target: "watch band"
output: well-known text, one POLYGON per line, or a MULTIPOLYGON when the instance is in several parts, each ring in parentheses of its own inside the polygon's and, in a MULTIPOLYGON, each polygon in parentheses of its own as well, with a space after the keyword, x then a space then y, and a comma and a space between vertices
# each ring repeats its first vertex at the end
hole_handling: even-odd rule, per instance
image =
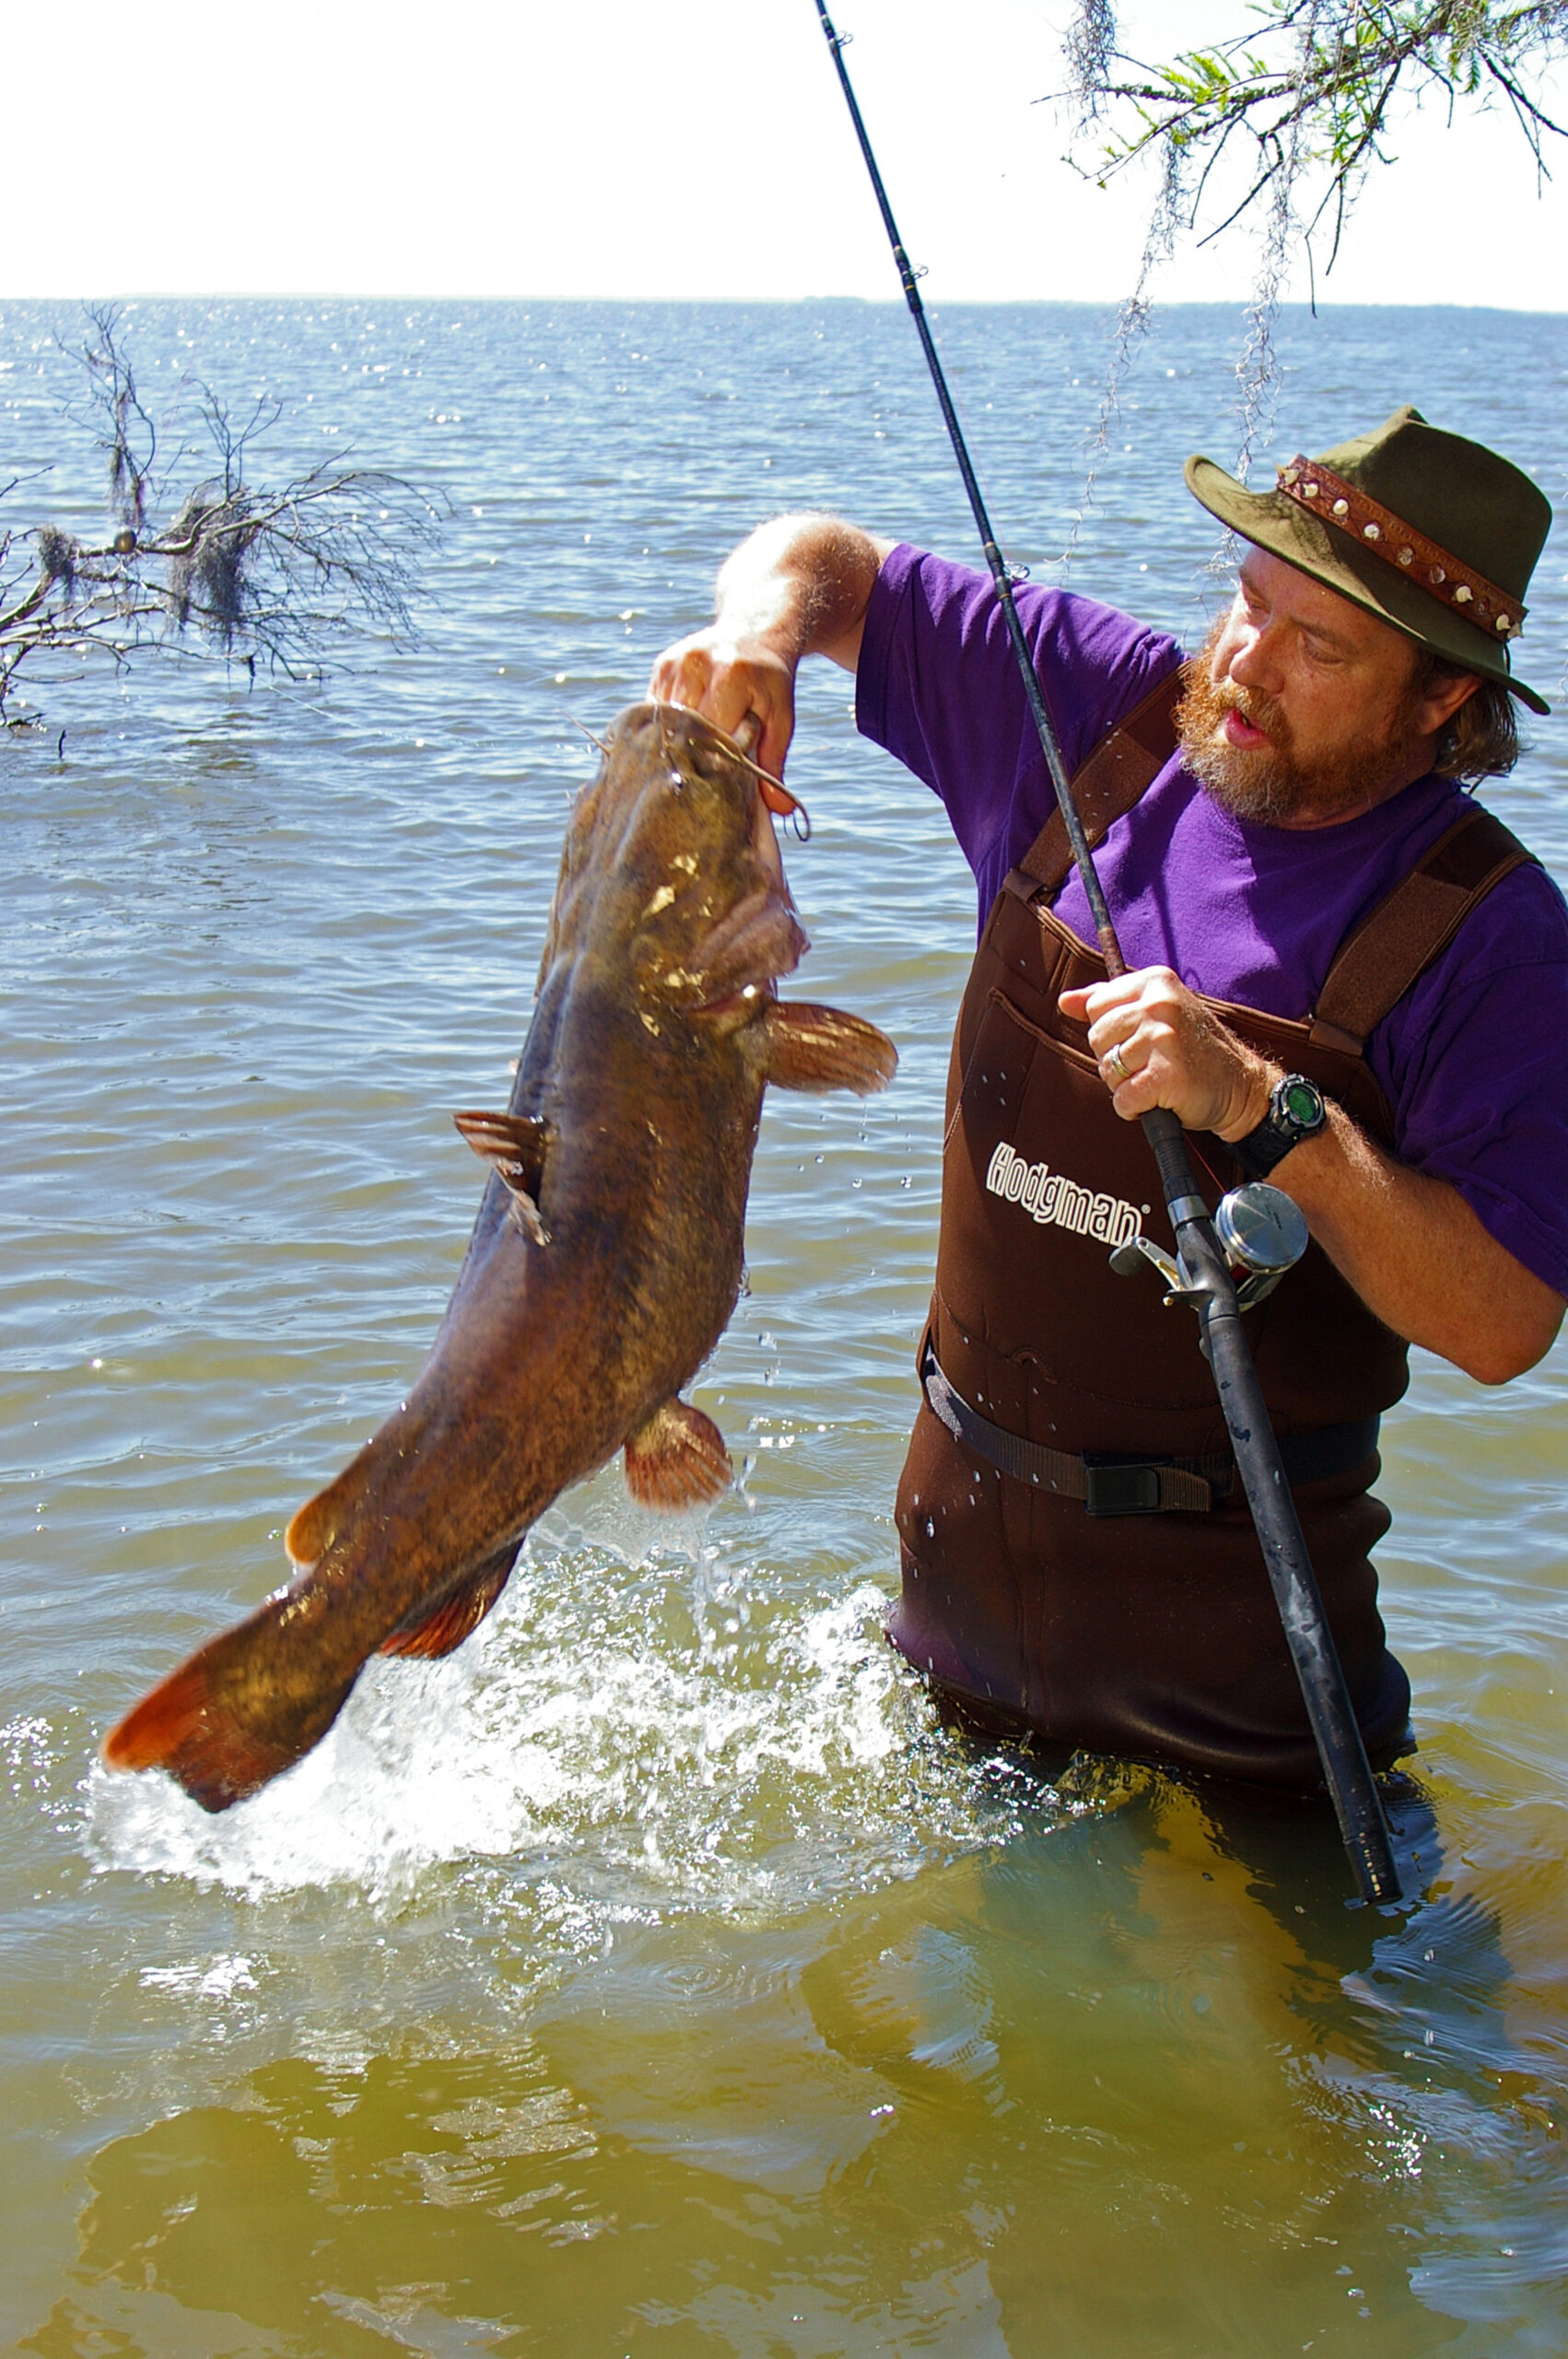
POLYGON ((1307 1075, 1288 1073, 1272 1087, 1266 1117, 1249 1133, 1230 1144, 1232 1153, 1251 1179, 1265 1180, 1297 1144, 1319 1133, 1328 1119, 1322 1093, 1307 1075))

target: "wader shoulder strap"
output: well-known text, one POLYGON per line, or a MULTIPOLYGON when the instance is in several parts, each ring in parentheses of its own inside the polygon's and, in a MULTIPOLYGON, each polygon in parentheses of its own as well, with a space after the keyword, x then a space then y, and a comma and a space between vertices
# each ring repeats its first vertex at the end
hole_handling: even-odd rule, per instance
POLYGON ((1314 1043, 1361 1055, 1366 1038, 1453 939, 1470 913, 1503 877, 1534 857, 1491 812, 1472 804, 1340 946, 1319 996, 1309 1036, 1314 1043))
MULTIPOLYGON (((1177 748, 1173 715, 1181 693, 1182 675, 1179 664, 1163 678, 1094 748, 1074 774, 1071 784, 1091 850, 1098 846, 1115 821, 1131 810, 1177 748)), ((1053 898, 1071 863, 1071 849, 1059 810, 1056 808, 1019 865, 1022 872, 1053 898)))

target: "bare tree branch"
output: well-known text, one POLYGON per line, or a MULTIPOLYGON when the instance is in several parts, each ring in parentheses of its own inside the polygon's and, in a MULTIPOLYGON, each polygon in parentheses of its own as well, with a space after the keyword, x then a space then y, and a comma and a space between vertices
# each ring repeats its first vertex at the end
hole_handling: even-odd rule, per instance
POLYGON ((291 679, 320 672, 328 653, 369 636, 406 643, 416 636, 411 604, 424 560, 438 539, 444 510, 404 477, 332 462, 273 487, 252 476, 254 449, 283 417, 282 404, 262 396, 238 423, 213 388, 200 386, 207 473, 181 489, 158 464, 158 432, 140 397, 115 311, 106 307, 88 312, 90 334, 79 353, 87 381, 83 405, 65 414, 91 432, 106 458, 111 527, 102 546, 86 546, 52 522, 0 536, 0 721, 20 667, 53 654, 100 654, 118 667, 135 649, 178 655, 207 649, 291 679))

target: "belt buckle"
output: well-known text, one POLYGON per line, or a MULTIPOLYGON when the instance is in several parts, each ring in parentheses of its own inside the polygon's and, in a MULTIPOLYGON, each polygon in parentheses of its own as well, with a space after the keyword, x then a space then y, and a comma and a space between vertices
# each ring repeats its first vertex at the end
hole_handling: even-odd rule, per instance
POLYGON ((1159 1468, 1148 1463, 1107 1462, 1084 1453, 1086 1513, 1091 1517, 1113 1517, 1158 1513, 1161 1507, 1159 1468))

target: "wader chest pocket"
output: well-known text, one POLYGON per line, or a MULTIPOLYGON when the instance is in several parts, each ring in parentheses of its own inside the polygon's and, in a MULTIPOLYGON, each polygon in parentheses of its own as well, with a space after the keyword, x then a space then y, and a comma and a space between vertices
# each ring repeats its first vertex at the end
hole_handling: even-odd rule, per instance
MULTIPOLYGON (((1000 976, 975 1009, 945 1154, 938 1292, 960 1328, 1003 1365, 954 1371, 1021 1424, 1044 1367, 1052 1383, 1093 1399, 1082 1418, 1054 1392, 1057 1406, 1038 1411, 1047 1423, 1066 1416, 1091 1441, 1118 1441, 1123 1409, 1159 1412, 1157 1431, 1177 1419, 1179 1450, 1189 1412, 1199 1412, 1209 1431, 1217 1424, 1211 1379, 1188 1329, 1176 1329, 1157 1287, 1132 1285, 1111 1272, 1110 1253, 1155 1220, 1156 1177, 1140 1126, 1120 1121, 1087 1049, 1057 1036, 1038 993, 1029 987, 1014 999, 1000 976)), ((1123 1483, 1128 1512, 1146 1511, 1137 1485, 1123 1483)))

